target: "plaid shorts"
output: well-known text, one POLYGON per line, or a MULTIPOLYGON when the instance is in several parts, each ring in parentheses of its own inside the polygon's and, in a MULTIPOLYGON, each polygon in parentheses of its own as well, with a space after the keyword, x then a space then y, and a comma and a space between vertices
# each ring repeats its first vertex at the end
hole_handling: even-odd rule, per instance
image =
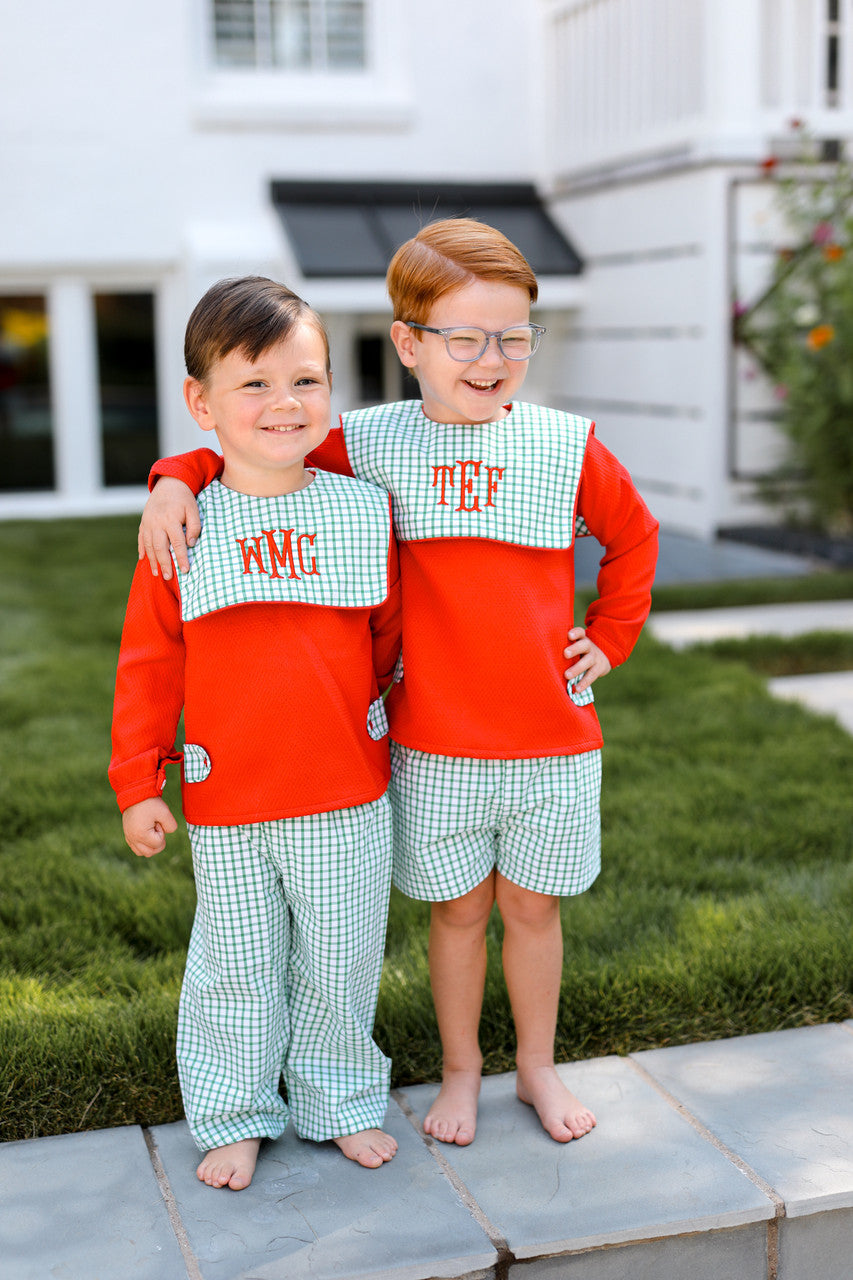
POLYGON ((391 741, 392 779, 390 790, 394 823, 394 883, 406 896, 429 901, 443 901, 463 896, 483 881, 494 868, 514 884, 535 892, 558 896, 578 895, 590 886, 600 871, 600 810, 601 752, 597 750, 566 756, 511 759, 477 759, 426 754, 391 741))

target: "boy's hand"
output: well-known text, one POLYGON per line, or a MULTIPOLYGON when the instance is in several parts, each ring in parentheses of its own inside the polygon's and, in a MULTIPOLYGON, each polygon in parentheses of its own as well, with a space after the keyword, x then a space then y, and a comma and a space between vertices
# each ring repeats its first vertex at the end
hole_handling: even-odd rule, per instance
POLYGON ((159 569, 164 579, 171 579, 173 570, 169 547, 173 547, 179 568, 185 573, 189 570, 187 547, 195 545, 201 530, 198 507, 193 492, 186 484, 174 477, 165 476, 160 478, 148 499, 141 518, 138 537, 138 557, 140 561, 147 557, 152 574, 156 577, 159 569))
POLYGON ((177 831, 177 823, 166 803, 162 799, 152 798, 126 808, 122 816, 123 827, 126 840, 130 848, 137 856, 150 857, 161 851, 165 846, 165 834, 177 831))
POLYGON ((575 627, 568 632, 569 645, 563 651, 564 657, 576 660, 564 673, 568 684, 574 686, 577 692, 582 692, 598 678, 610 672, 611 664, 605 655, 586 635, 585 628, 575 627))

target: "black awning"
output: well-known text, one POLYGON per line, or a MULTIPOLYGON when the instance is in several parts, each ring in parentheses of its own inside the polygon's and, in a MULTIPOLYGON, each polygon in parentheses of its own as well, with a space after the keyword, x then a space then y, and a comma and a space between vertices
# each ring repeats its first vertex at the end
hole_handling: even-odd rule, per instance
POLYGON ((304 182, 273 181, 271 196, 305 278, 383 277, 393 252, 427 223, 446 217, 470 217, 497 227, 520 248, 537 275, 575 276, 582 272, 582 260, 550 216, 532 184, 508 184, 304 182))

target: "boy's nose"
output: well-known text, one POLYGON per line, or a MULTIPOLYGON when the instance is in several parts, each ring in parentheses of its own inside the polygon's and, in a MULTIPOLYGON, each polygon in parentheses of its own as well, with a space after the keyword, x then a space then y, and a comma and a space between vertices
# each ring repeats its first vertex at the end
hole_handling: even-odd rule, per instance
POLYGON ((478 359, 477 363, 493 365, 502 364, 504 358, 498 344, 498 340, 496 335, 489 336, 489 338, 485 349, 478 359))
POLYGON ((276 395, 273 406, 274 410, 289 410, 295 405, 299 404, 300 400, 294 389, 288 389, 276 395))

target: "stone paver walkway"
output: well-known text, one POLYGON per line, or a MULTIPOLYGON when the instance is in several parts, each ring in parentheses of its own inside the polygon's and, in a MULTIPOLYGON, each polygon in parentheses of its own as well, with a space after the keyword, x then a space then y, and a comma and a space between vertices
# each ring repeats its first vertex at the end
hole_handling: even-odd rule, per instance
POLYGON ((197 1154, 183 1122, 143 1131, 134 1127, 0 1145, 0 1275, 11 1280, 481 1280, 850 1280, 853 1209, 853 1022, 848 1022, 590 1060, 559 1067, 563 1079, 594 1108, 600 1124, 587 1137, 561 1146, 546 1136, 532 1111, 516 1099, 511 1074, 485 1078, 478 1138, 469 1148, 448 1147, 424 1137, 419 1127, 436 1089, 426 1084, 394 1094, 386 1123, 401 1144, 397 1157, 377 1172, 346 1162, 334 1145, 302 1142, 291 1133, 263 1148, 252 1187, 240 1193, 207 1188, 194 1177, 197 1154))

